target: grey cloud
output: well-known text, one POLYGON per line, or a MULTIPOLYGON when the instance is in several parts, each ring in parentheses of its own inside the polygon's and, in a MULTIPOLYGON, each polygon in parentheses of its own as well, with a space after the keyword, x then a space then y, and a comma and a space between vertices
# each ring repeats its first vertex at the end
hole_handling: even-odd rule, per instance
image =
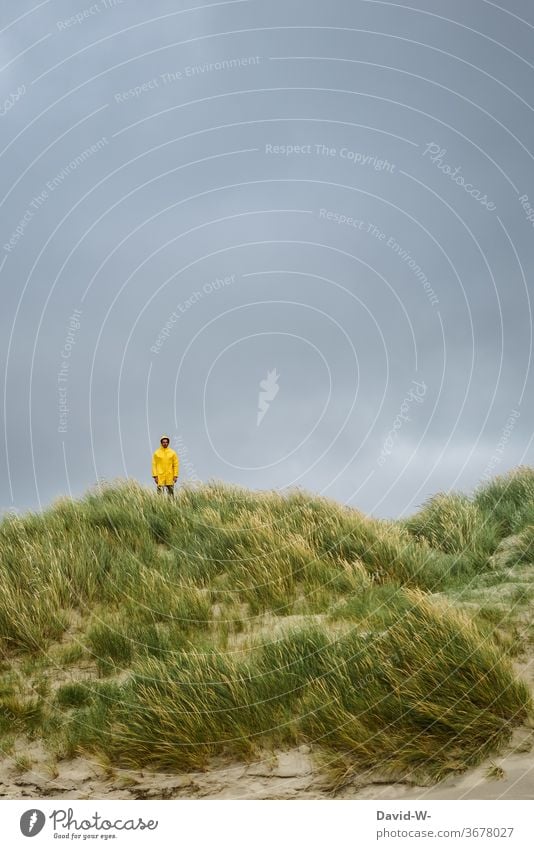
MULTIPOLYGON (((454 486, 472 490, 488 467, 512 409, 521 412, 493 470, 497 473, 529 459, 532 412, 530 385, 532 227, 518 197, 534 197, 529 40, 531 11, 527 2, 515 2, 513 10, 434 1, 419 12, 385 4, 248 2, 200 8, 183 14, 163 0, 147 9, 127 0, 110 9, 101 1, 100 12, 86 14, 68 4, 45 4, 0 34, 0 66, 15 59, 2 73, 2 103, 24 85, 25 91, 0 118, 2 137, 0 275, 4 303, 0 357, 5 372, 6 421, 0 451, 1 509, 43 507, 70 488, 78 496, 99 477, 132 476, 150 485, 150 456, 162 430, 180 439, 184 476, 218 477, 256 488, 301 485, 382 515, 405 514, 434 492, 454 486), (377 460, 413 380, 426 381, 425 402, 411 408, 382 466, 377 460), (260 383, 276 367, 280 387, 260 425, 256 424, 260 383), (82 311, 66 367, 62 353, 74 309, 82 311), (233 284, 208 292, 204 287, 230 274, 233 284), (156 352, 151 350, 173 313, 177 316, 156 352), (57 26, 77 12, 83 19, 67 27, 57 26), (431 142, 444 154, 423 153, 431 142), (21 53, 48 32, 51 37, 21 53)), ((0 30, 32 6, 24 2, 1 12, 0 30)))

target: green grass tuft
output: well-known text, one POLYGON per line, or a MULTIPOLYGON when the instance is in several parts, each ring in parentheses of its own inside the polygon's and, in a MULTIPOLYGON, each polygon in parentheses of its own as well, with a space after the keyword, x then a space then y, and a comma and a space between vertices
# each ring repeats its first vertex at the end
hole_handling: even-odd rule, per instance
POLYGON ((515 675, 510 659, 530 640, 528 618, 534 590, 530 567, 534 559, 534 470, 522 469, 484 485, 472 496, 438 494, 405 522, 380 521, 321 497, 302 492, 253 492, 216 482, 180 488, 175 499, 164 499, 131 481, 99 486, 78 501, 63 499, 41 514, 5 518, 0 524, 0 735, 6 748, 17 735, 42 736, 57 758, 87 753, 115 766, 172 770, 206 769, 214 757, 250 759, 265 751, 308 743, 337 763, 344 777, 379 768, 385 773, 425 780, 472 767, 507 743, 513 727, 526 721, 532 708, 529 688, 515 675), (70 680, 51 693, 50 684, 58 667, 68 667, 70 680))

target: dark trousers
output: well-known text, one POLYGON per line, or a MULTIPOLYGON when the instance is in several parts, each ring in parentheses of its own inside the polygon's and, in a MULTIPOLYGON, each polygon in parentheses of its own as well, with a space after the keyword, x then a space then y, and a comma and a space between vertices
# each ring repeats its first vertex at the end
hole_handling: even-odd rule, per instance
POLYGON ((174 497, 174 484, 169 484, 171 485, 161 485, 163 486, 158 485, 157 488, 157 492, 159 493, 163 493, 166 489, 168 496, 173 497, 174 497))

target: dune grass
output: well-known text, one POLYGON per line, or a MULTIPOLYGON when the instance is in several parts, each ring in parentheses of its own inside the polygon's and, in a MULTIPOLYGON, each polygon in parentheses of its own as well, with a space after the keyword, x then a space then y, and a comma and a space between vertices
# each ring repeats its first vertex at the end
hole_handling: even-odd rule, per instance
POLYGON ((0 524, 0 740, 5 746, 15 733, 41 737, 59 758, 88 752, 117 766, 174 770, 206 769, 214 757, 250 759, 265 751, 307 743, 334 758, 343 758, 348 773, 376 768, 395 776, 437 779, 476 764, 502 746, 531 710, 530 691, 514 672, 510 657, 518 652, 510 610, 526 610, 531 600, 530 565, 534 559, 534 471, 524 468, 484 486, 471 496, 439 494, 408 520, 397 523, 376 520, 324 498, 302 492, 253 492, 215 482, 182 487, 173 502, 129 481, 94 488, 78 501, 63 499, 41 514, 5 518, 0 524), (500 609, 489 601, 517 569, 523 570, 500 609))

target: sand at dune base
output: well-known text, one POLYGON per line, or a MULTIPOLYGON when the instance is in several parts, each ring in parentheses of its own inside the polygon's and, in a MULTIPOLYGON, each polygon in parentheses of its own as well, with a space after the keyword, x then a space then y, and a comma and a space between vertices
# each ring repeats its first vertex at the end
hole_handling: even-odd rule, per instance
MULTIPOLYGON (((309 746, 266 755, 264 759, 251 764, 235 763, 217 765, 205 772, 178 774, 155 773, 145 770, 114 770, 110 773, 88 758, 79 757, 69 761, 59 761, 54 772, 50 771, 49 758, 41 743, 34 742, 0 761, 0 798, 11 799, 35 798, 76 799, 266 799, 424 799, 534 799, 534 729, 523 726, 515 729, 511 742, 500 755, 488 760, 475 769, 453 776, 431 786, 416 786, 411 783, 382 781, 379 775, 360 775, 334 793, 326 783, 309 746), (15 770, 13 759, 18 754, 28 755, 33 764, 32 770, 21 774, 15 770), (500 767, 498 778, 493 767, 500 767)), ((518 666, 518 672, 534 686, 534 656, 518 666)))

